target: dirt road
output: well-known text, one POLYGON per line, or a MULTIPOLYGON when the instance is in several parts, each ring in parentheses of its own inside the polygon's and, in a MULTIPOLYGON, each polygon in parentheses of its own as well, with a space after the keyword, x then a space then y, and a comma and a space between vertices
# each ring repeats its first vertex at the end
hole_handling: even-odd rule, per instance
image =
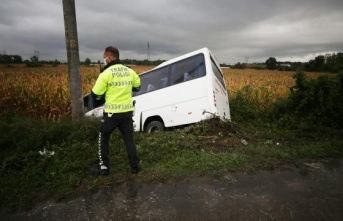
POLYGON ((254 174, 228 174, 220 179, 193 177, 178 183, 139 184, 133 181, 123 183, 112 188, 102 190, 94 194, 90 194, 70 201, 62 202, 56 202, 50 201, 36 207, 31 211, 14 214, 8 214, 5 210, 1 211, 0 220, 33 220, 37 221, 44 220, 55 221, 80 220, 105 220, 191 220, 325 220, 343 220, 343 159, 333 159, 320 162, 312 162, 303 163, 303 167, 299 168, 288 166, 272 171, 264 171, 254 174))

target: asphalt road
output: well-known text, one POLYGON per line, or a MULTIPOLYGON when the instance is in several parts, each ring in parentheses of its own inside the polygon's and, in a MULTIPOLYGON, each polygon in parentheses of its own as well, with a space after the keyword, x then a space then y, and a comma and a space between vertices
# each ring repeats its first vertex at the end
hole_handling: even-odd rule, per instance
POLYGON ((325 220, 334 221, 343 220, 343 159, 332 159, 320 162, 305 162, 302 167, 285 166, 277 170, 260 172, 255 174, 228 174, 219 179, 204 177, 192 177, 181 182, 169 182, 150 184, 142 184, 131 181, 119 184, 115 187, 106 189, 68 201, 61 202, 47 201, 29 211, 11 214, 2 209, 0 215, 0 220, 32 220, 36 221, 47 220, 52 221, 85 220, 102 220, 106 221, 113 220, 219 220, 305 220, 325 220))

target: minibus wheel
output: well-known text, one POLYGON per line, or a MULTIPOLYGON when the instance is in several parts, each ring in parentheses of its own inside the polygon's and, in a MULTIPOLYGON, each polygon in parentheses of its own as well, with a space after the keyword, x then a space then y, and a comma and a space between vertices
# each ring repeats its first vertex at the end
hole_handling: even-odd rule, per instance
POLYGON ((146 127, 145 132, 148 133, 159 132, 164 131, 164 126, 162 122, 158 121, 151 121, 146 127))

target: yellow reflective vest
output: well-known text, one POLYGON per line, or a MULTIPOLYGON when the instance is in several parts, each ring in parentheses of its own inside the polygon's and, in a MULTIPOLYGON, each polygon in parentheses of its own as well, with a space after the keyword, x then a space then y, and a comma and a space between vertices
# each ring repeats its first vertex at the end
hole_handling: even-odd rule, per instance
POLYGON ((116 64, 109 67, 100 74, 92 90, 94 94, 99 95, 105 94, 105 98, 104 113, 120 113, 132 111, 134 110, 132 99, 132 88, 138 88, 140 85, 140 79, 135 71, 121 64, 116 64))

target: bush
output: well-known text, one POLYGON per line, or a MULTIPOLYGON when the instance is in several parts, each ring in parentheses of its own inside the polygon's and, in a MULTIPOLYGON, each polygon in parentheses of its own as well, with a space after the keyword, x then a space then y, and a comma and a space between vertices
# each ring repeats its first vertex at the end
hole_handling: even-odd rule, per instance
POLYGON ((343 128, 343 105, 343 74, 333 75, 335 76, 323 75, 314 80, 307 77, 304 72, 298 71, 294 76, 295 82, 295 86, 291 88, 291 94, 285 102, 276 105, 274 113, 279 118, 291 115, 296 118, 294 119, 303 120, 309 123, 326 126, 337 128, 343 128))

